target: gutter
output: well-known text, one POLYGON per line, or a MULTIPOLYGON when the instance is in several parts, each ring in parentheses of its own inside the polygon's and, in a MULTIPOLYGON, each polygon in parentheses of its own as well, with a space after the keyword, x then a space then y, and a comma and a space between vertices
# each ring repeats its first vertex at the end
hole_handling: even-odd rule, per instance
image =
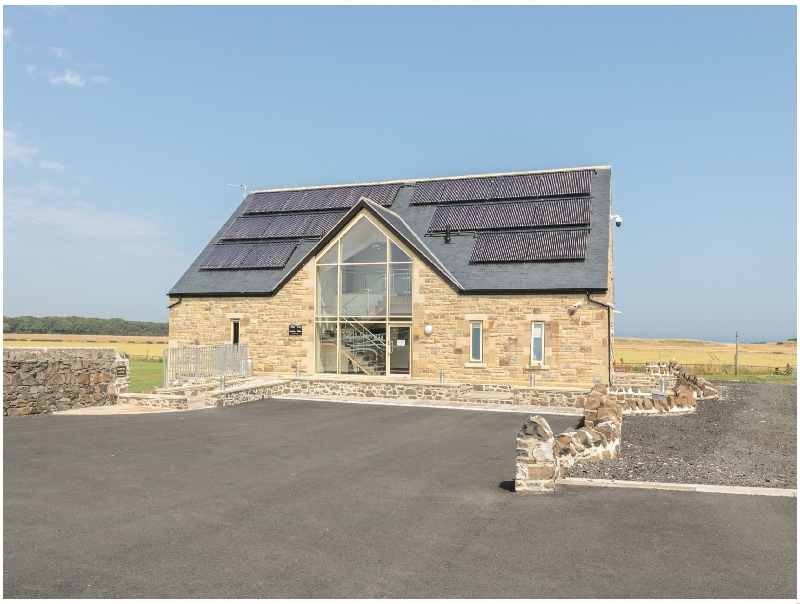
POLYGON ((182 296, 178 296, 178 301, 172 304, 168 305, 168 310, 176 306, 182 302, 182 296))
POLYGON ((608 334, 607 338, 608 348, 608 372, 609 386, 612 386, 612 362, 611 317, 613 312, 614 306, 612 303, 608 303, 593 299, 588 290, 586 294, 588 301, 604 307, 607 309, 607 326, 608 334))

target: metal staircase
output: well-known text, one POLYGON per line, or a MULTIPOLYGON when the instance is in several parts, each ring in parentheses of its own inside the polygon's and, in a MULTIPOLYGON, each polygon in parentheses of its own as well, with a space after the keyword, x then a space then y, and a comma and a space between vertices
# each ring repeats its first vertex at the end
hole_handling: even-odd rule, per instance
POLYGON ((385 334, 372 334, 362 323, 342 317, 342 322, 352 327, 356 333, 352 335, 341 337, 340 352, 356 367, 362 372, 368 375, 386 375, 386 358, 385 351, 386 347, 385 334))

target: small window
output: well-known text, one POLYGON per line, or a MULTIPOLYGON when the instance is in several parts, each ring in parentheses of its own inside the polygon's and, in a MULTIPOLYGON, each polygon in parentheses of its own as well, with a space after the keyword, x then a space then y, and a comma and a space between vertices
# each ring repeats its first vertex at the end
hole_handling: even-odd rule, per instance
POLYGON ((234 320, 236 321, 232 321, 232 345, 239 345, 239 329, 240 325, 238 320, 234 320))
POLYGON ((470 361, 475 362, 482 362, 482 322, 473 322, 471 325, 471 336, 470 357, 470 361))
POLYGON ((543 363, 544 361, 543 353, 544 349, 544 322, 534 322, 532 325, 532 342, 531 363, 543 363))

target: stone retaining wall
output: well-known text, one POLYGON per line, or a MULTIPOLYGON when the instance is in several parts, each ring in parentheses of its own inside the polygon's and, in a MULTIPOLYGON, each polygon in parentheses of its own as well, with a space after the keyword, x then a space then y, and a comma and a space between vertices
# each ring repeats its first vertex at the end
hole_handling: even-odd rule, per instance
POLYGON ((613 380, 613 387, 628 389, 639 389, 643 391, 661 390, 661 379, 664 379, 666 390, 674 390, 677 383, 677 376, 673 375, 638 373, 614 373, 613 380))
POLYGON ((636 413, 690 413, 695 411, 698 398, 719 398, 715 389, 706 381, 674 363, 669 363, 677 384, 674 391, 661 396, 653 392, 643 392, 639 388, 607 387, 597 386, 585 397, 579 397, 575 406, 585 410, 583 427, 554 436, 545 419, 540 416, 530 416, 518 435, 516 443, 516 465, 515 488, 516 492, 537 491, 553 491, 558 479, 563 477, 564 469, 569 468, 579 459, 594 461, 615 458, 621 439, 622 415, 636 413))
POLYGON ((3 347, 3 414, 8 416, 47 413, 75 408, 116 404, 118 391, 129 387, 129 368, 127 356, 117 353, 115 348, 89 347, 85 348, 69 347, 3 347))
POLYGON ((519 387, 501 385, 437 384, 439 383, 424 384, 405 382, 348 382, 336 380, 312 379, 290 380, 289 394, 348 396, 371 398, 427 400, 433 401, 502 403, 521 405, 535 405, 565 407, 575 407, 578 400, 588 394, 589 389, 554 389, 519 387), (497 398, 496 394, 507 394, 507 397, 497 398), (480 397, 482 392, 495 396, 480 397))
POLYGON ((688 388, 694 392, 697 398, 713 398, 718 397, 718 393, 708 381, 697 376, 675 361, 668 363, 647 363, 646 368, 647 373, 615 373, 611 389, 612 393, 640 394, 649 396, 652 392, 661 390, 661 380, 664 379, 664 387, 666 391, 675 391, 679 385, 688 388))
POLYGON ((279 395, 289 393, 289 386, 288 382, 282 381, 269 384, 252 387, 245 385, 233 387, 222 391, 213 391, 209 393, 209 398, 206 403, 208 405, 221 407, 226 406, 230 406, 273 397, 279 395))
POLYGON ((188 396, 161 394, 139 393, 125 393, 118 396, 118 400, 119 404, 127 403, 142 406, 158 407, 176 409, 188 409, 188 396))

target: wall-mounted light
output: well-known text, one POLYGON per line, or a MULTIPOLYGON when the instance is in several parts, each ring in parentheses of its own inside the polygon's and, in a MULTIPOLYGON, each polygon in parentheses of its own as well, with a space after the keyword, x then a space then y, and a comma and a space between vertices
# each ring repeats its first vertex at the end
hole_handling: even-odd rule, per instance
POLYGON ((426 336, 430 336, 433 332, 433 326, 430 324, 429 324, 425 326, 424 331, 424 332, 426 336))

